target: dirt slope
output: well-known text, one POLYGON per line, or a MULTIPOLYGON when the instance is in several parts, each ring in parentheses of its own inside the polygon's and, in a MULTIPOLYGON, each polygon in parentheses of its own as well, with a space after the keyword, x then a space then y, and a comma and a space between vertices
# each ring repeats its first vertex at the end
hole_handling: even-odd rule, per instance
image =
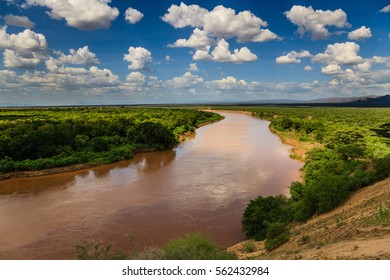
POLYGON ((291 230, 291 237, 289 241, 278 248, 271 252, 265 252, 263 242, 257 242, 255 252, 249 253, 245 253, 245 241, 228 249, 234 252, 241 258, 270 259, 390 259, 390 177, 373 185, 362 189, 357 192, 344 204, 328 213, 314 217, 305 223, 295 225, 291 230))

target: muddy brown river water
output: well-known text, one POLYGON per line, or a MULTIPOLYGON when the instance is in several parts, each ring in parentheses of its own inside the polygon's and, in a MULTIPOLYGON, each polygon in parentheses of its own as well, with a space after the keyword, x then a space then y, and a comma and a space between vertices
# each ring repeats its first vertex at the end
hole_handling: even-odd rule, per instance
POLYGON ((244 210, 249 201, 260 195, 288 194, 288 187, 292 181, 298 180, 302 164, 289 158, 289 146, 282 144, 277 136, 271 133, 268 128, 269 122, 238 113, 220 113, 225 116, 224 120, 200 128, 175 149, 170 151, 137 154, 134 159, 80 171, 39 177, 6 180, 0 182, 0 259, 66 259, 73 258, 74 245, 88 239, 97 239, 127 249, 128 245, 127 234, 134 236, 138 246, 158 246, 177 236, 191 232, 202 232, 208 234, 221 246, 229 246, 244 239, 240 221, 244 210))

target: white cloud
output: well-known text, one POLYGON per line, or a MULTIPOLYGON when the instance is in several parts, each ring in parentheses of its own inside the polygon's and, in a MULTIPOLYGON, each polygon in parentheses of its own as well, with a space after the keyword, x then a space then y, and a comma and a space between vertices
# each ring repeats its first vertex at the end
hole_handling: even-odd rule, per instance
POLYGON ((29 29, 34 28, 35 24, 35 23, 31 21, 28 17, 24 16, 15 16, 17 15, 7 14, 9 15, 5 15, 4 17, 6 24, 14 26, 17 26, 27 28, 29 29))
POLYGON ((6 49, 3 54, 3 58, 4 66, 10 68, 34 68, 40 63, 41 59, 33 55, 32 56, 27 58, 12 50, 6 49))
POLYGON ((199 71, 199 70, 196 63, 190 63, 190 67, 186 70, 190 71, 194 71, 193 72, 199 71))
POLYGON ((385 7, 378 12, 386 13, 389 13, 390 11, 390 5, 389 5, 385 7))
POLYGON ((304 50, 303 50, 300 52, 292 51, 283 56, 278 57, 276 58, 276 62, 280 64, 297 64, 301 62, 300 58, 309 58, 313 56, 308 51, 304 50))
POLYGON ((0 84, 4 84, 9 80, 14 79, 18 76, 17 75, 14 71, 6 70, 0 70, 0 84))
POLYGON ((348 26, 347 17, 346 13, 342 9, 338 9, 334 11, 326 10, 327 11, 319 10, 314 10, 311 6, 307 7, 299 5, 294 5, 290 10, 284 13, 289 21, 298 26, 298 32, 302 38, 306 32, 312 33, 311 34, 312 39, 323 39, 329 37, 329 30, 325 27, 330 26, 334 26, 339 28, 348 26))
POLYGON ((188 39, 179 39, 174 43, 167 46, 172 47, 190 47, 196 50, 193 56, 193 60, 208 60, 226 62, 238 62, 236 63, 250 62, 258 58, 245 47, 232 54, 226 48, 227 40, 233 38, 238 42, 263 42, 280 39, 277 35, 268 29, 264 29, 269 25, 267 23, 249 11, 244 11, 237 14, 235 10, 220 5, 209 11, 197 5, 187 5, 181 2, 180 6, 172 5, 161 19, 176 28, 193 27, 194 29, 191 35, 188 39), (208 53, 214 47, 214 51, 215 55, 208 53))
POLYGON ((125 12, 125 20, 131 23, 132 24, 134 24, 138 22, 144 17, 143 13, 142 13, 137 10, 132 8, 128 8, 125 12))
POLYGON ((143 74, 139 72, 133 72, 126 76, 126 81, 132 84, 143 85, 145 82, 146 76, 143 74))
POLYGON ((363 26, 360 28, 355 30, 348 33, 348 38, 352 40, 363 40, 372 37, 371 29, 364 26, 363 26))
POLYGON ((341 43, 329 44, 326 49, 324 53, 320 53, 313 57, 312 60, 314 62, 320 62, 326 64, 332 64, 351 65, 358 64, 363 62, 363 58, 358 55, 359 49, 360 51, 360 46, 353 42, 347 42, 345 43, 341 43))
POLYGON ((206 33, 203 37, 231 38, 236 36, 238 42, 263 42, 278 39, 278 36, 269 30, 261 27, 268 27, 268 23, 257 17, 249 11, 244 11, 236 14, 235 10, 220 5, 215 7, 211 12, 197 5, 192 5, 188 6, 181 2, 180 6, 174 5, 169 8, 167 13, 162 17, 163 20, 176 28, 182 28, 188 26, 202 28, 201 30, 206 33))
POLYGON ((150 69, 150 65, 152 61, 152 56, 151 52, 144 48, 140 47, 130 47, 128 50, 128 54, 124 54, 124 60, 131 63, 128 67, 128 68, 132 70, 148 70, 150 69))
POLYGON ((229 76, 220 80, 216 80, 212 81, 206 83, 207 87, 222 90, 241 89, 247 89, 248 83, 244 80, 238 80, 234 77, 233 76, 229 76))
POLYGON ((361 72, 367 73, 371 72, 371 69, 374 64, 384 64, 388 67, 390 67, 390 56, 387 57, 375 56, 374 57, 366 59, 365 60, 365 61, 361 63, 354 66, 354 69, 356 69, 360 71, 361 72))
POLYGON ((31 79, 35 78, 43 83, 43 86, 52 86, 57 83, 59 88, 76 89, 85 88, 95 88, 94 91, 99 91, 96 87, 112 87, 119 84, 119 77, 115 75, 108 69, 100 69, 95 66, 89 68, 79 67, 73 67, 65 66, 66 64, 79 65, 92 65, 99 64, 99 60, 94 53, 90 52, 88 46, 76 50, 70 48, 68 56, 59 51, 55 52, 58 58, 49 57, 45 62, 48 73, 36 72, 24 75, 24 79, 30 83, 34 83, 31 79))
POLYGON ((0 27, 0 48, 4 49, 3 62, 6 67, 27 68, 35 67, 40 63, 42 59, 46 57, 46 53, 48 48, 47 44, 46 39, 43 34, 38 34, 26 28, 24 31, 17 34, 7 34, 7 27, 0 27))
POLYGON ((330 64, 326 66, 321 68, 321 73, 322 73, 326 75, 335 75, 343 73, 342 69, 341 69, 340 65, 336 64, 330 64))
POLYGON ((175 77, 167 82, 167 84, 175 88, 186 88, 193 87, 198 85, 203 84, 204 80, 200 77, 189 72, 186 72, 183 76, 177 77, 175 77))
POLYGON ((170 56, 168 55, 166 55, 165 58, 166 61, 171 61, 172 60, 170 56))
POLYGON ((209 37, 209 35, 206 31, 195 28, 192 34, 189 39, 179 39, 173 44, 169 45, 169 47, 188 47, 198 49, 205 49, 205 47, 210 46, 215 44, 215 40, 209 37))
POLYGON ((235 10, 219 5, 210 12, 205 15, 203 28, 206 32, 220 38, 228 38, 237 37, 237 42, 263 42, 278 39, 277 35, 267 29, 261 29, 268 26, 268 23, 256 16, 249 11, 244 11, 236 14, 235 10))
POLYGON ((112 21, 116 19, 119 14, 118 8, 113 8, 108 5, 112 0, 63 0, 59 1, 55 0, 27 0, 26 3, 31 6, 44 6, 50 9, 49 13, 50 17, 57 20, 64 19, 66 20, 67 25, 83 30, 106 29, 110 27, 112 21))
POLYGON ((362 72, 370 72, 372 67, 372 62, 368 60, 365 61, 355 66, 355 68, 362 72))
POLYGON ((235 49, 232 54, 229 49, 229 44, 224 39, 220 39, 216 47, 209 55, 208 51, 197 50, 193 57, 194 60, 208 60, 220 62, 242 63, 247 62, 251 62, 257 60, 257 56, 251 52, 248 48, 244 47, 240 49, 235 49))
POLYGON ((307 66, 305 66, 304 69, 306 71, 312 71, 315 69, 309 65, 307 66))
POLYGON ((46 52, 48 47, 45 36, 41 34, 36 33, 26 28, 24 31, 17 34, 7 34, 7 27, 0 27, 0 48, 13 50, 22 53, 28 53, 35 52, 37 53, 46 52))
POLYGON ((161 19, 176 28, 181 28, 189 26, 194 27, 198 27, 203 26, 204 22, 204 17, 209 11, 197 5, 191 5, 187 6, 186 4, 182 3, 179 5, 181 6, 173 5, 169 8, 168 7, 168 12, 161 19))
POLYGON ((58 56, 58 60, 59 60, 64 63, 76 64, 89 65, 95 65, 100 63, 95 54, 91 52, 90 51, 88 46, 84 46, 83 48, 79 48, 77 51, 73 49, 69 50, 70 55, 66 55, 60 51, 56 52, 55 52, 58 56))

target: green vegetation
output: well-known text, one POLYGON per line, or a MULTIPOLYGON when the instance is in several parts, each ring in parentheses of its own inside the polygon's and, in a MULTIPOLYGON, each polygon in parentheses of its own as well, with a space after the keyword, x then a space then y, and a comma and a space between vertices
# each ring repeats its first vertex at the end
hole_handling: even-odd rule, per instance
POLYGON ((256 249, 256 245, 254 241, 255 240, 247 240, 243 245, 244 252, 249 253, 251 253, 255 251, 256 249))
POLYGON ((254 200, 251 200, 249 204, 246 208, 243 215, 242 222, 243 228, 245 233, 248 238, 253 238, 256 240, 262 240, 266 238, 267 234, 267 229, 269 225, 276 222, 286 224, 293 220, 293 215, 291 207, 289 200, 284 196, 280 195, 273 197, 274 196, 264 197, 260 196, 254 200))
POLYGON ((193 131, 200 125, 204 123, 219 120, 220 116, 216 114, 189 109, 147 108, 111 107, 96 107, 92 108, 59 108, 37 109, 0 109, 0 173, 31 170, 37 170, 85 163, 96 164, 110 163, 119 160, 132 158, 135 152, 146 150, 160 150, 169 149, 178 144, 178 137, 183 133, 193 131))
POLYGON ((266 250, 270 251, 278 247, 289 240, 290 236, 290 233, 285 223, 275 222, 276 223, 272 223, 267 226, 267 233, 266 237, 265 246, 266 250))
MULTIPOLYGON (((334 108, 292 107, 269 107, 246 107, 253 115, 270 121, 270 128, 278 134, 290 137, 302 142, 312 142, 316 147, 307 152, 303 169, 304 173, 304 183, 296 182, 292 183, 290 190, 291 198, 287 200, 260 197, 250 202, 246 209, 242 219, 243 228, 248 238, 266 239, 271 250, 289 236, 282 231, 275 239, 274 230, 270 226, 281 222, 280 228, 288 222, 290 216, 283 221, 280 215, 264 205, 274 201, 273 209, 290 209, 293 219, 297 221, 304 221, 316 214, 326 213, 342 203, 355 191, 374 182, 390 176, 390 109, 334 108)), ((382 208, 375 220, 382 220, 386 215, 386 208, 382 208)), ((244 110, 240 106, 238 110, 244 110)))
POLYGON ((181 238, 173 239, 162 249, 164 253, 165 259, 176 260, 223 260, 234 259, 234 255, 227 253, 225 250, 218 248, 212 240, 206 236, 200 233, 195 233, 193 234, 189 234, 181 238))
POLYGON ((158 248, 145 248, 140 250, 133 246, 131 251, 126 253, 121 250, 113 250, 111 244, 105 245, 99 241, 87 241, 75 246, 75 257, 80 260, 114 260, 123 259, 168 260, 228 260, 235 259, 235 256, 216 246, 216 244, 206 235, 199 233, 193 233, 172 240, 160 249, 158 248))

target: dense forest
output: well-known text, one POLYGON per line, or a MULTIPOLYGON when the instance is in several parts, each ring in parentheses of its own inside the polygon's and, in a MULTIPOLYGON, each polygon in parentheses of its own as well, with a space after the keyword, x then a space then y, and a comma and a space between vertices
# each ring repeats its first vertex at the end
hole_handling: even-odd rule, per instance
POLYGON ((36 170, 87 163, 94 165, 114 162, 119 160, 132 158, 135 152, 149 150, 162 150, 171 148, 178 144, 179 136, 187 132, 194 131, 199 125, 221 119, 217 114, 190 109, 110 107, 78 108, 44 108, 22 109, 0 109, 0 173, 31 170, 36 170))
POLYGON ((314 143, 313 148, 305 154, 303 172, 303 182, 293 182, 290 188, 290 199, 282 196, 272 197, 259 197, 249 203, 243 215, 242 224, 247 237, 266 241, 266 248, 271 250, 289 239, 288 227, 294 221, 305 221, 314 215, 323 213, 331 210, 342 203, 355 191, 372 183, 390 176, 390 109, 358 108, 324 108, 302 107, 273 107, 259 107, 245 108, 253 113, 253 115, 270 121, 270 128, 282 137, 297 139, 300 146, 305 143, 314 143))

